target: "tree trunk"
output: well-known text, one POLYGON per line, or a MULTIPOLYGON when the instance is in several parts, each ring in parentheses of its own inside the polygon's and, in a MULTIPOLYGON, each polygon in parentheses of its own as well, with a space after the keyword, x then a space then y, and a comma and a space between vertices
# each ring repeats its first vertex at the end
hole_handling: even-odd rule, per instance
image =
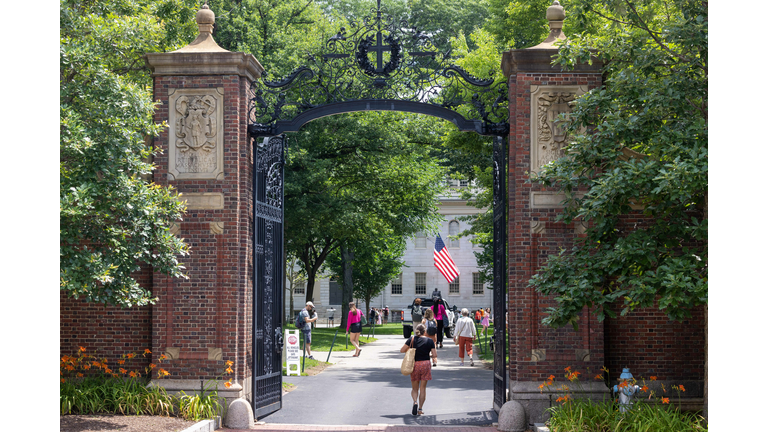
POLYGON ((353 249, 346 244, 345 243, 341 247, 343 282, 342 295, 342 317, 340 325, 346 329, 349 310, 349 303, 353 301, 352 263, 354 256, 353 249))

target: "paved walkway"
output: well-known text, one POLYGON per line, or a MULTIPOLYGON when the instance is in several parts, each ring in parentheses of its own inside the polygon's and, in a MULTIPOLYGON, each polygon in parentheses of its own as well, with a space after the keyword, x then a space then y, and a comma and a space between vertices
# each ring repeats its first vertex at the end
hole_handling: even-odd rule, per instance
MULTIPOLYGON (((376 425, 360 426, 338 425, 309 425, 287 424, 261 424, 255 426, 247 431, 270 432, 279 432, 290 431, 303 432, 308 431, 353 432, 498 432, 495 427, 465 426, 454 427, 446 426, 416 426, 394 425, 376 425)), ((237 432, 241 432, 246 431, 225 428, 221 428, 216 431, 237 432)))
MULTIPOLYGON (((397 335, 380 335, 378 341, 364 345, 360 357, 352 357, 353 351, 333 352, 330 359, 333 364, 318 375, 309 377, 283 377, 284 381, 296 385, 295 390, 283 395, 283 409, 259 419, 266 424, 258 426, 260 431, 284 430, 397 431, 413 431, 416 426, 443 431, 495 431, 491 426, 498 419, 492 408, 493 392, 493 370, 484 367, 475 354, 474 367, 459 365, 458 348, 451 340, 446 340, 444 349, 438 349, 438 366, 432 370, 433 379, 428 384, 423 416, 411 415, 410 377, 402 375, 399 370, 403 355, 399 351, 405 339, 397 335)), ((314 358, 325 361, 328 352, 313 352, 314 358)), ((338 343, 344 344, 344 340, 340 337, 338 343)))

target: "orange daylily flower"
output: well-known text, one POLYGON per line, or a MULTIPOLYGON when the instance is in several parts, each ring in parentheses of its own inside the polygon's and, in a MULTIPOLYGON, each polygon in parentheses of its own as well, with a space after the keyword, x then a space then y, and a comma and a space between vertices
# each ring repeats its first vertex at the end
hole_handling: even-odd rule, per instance
POLYGON ((571 368, 570 366, 568 367, 566 367, 565 370, 566 372, 570 372, 571 368))
POLYGON ((232 384, 231 382, 225 382, 224 384, 226 388, 230 388, 232 384))
POLYGON ((679 390, 684 392, 686 391, 683 385, 678 385, 679 390))
POLYGON ((644 392, 646 392, 650 389, 648 387, 644 385, 640 390, 644 392))
POLYGON ((555 378, 555 376, 554 375, 550 375, 548 378, 549 381, 553 381, 555 378))
POLYGON ((669 404, 669 398, 663 398, 661 399, 662 403, 663 404, 669 404))
POLYGON ((131 354, 128 354, 125 356, 129 359, 133 358, 135 355, 135 353, 129 353, 131 354))
POLYGON ((150 369, 152 369, 156 367, 156 365, 152 363, 150 363, 149 368, 150 369))
POLYGON ((650 376, 650 380, 652 381, 656 381, 657 379, 657 377, 655 376, 650 376))
POLYGON ((226 366, 232 366, 233 364, 233 362, 228 360, 228 361, 225 362, 226 366))
POLYGON ((161 377, 170 375, 171 374, 162 368, 158 370, 158 377, 161 377))
POLYGON ((120 373, 125 374, 127 373, 127 370, 123 368, 119 368, 120 373))
POLYGON ((121 365, 123 365, 125 362, 125 360, 120 359, 119 361, 118 359, 118 364, 121 365))
POLYGON ((105 373, 110 374, 114 373, 113 372, 111 369, 107 368, 104 369, 105 373))
POLYGON ((91 366, 89 365, 91 364, 87 364, 87 363, 83 365, 83 367, 85 370, 89 370, 91 366))
POLYGON ((81 346, 79 346, 80 353, 81 352, 85 352, 86 350, 87 349, 81 346))
POLYGON ((149 354, 151 354, 151 351, 149 349, 145 349, 144 354, 144 355, 149 354))
POLYGON ((165 360, 167 358, 165 354, 161 354, 160 359, 161 360, 165 360))
POLYGON ((544 384, 540 384, 542 385, 539 385, 539 389, 542 390, 543 390, 543 389, 545 385, 544 384))
POLYGON ((81 373, 77 373, 76 377, 77 376, 78 377, 82 377, 85 376, 81 373))
POLYGON ((65 383, 66 380, 63 378, 61 378, 61 383, 65 383))
POLYGON ((228 367, 225 371, 227 374, 232 373, 233 373, 233 370, 232 369, 228 367))
POLYGON ((602 380, 603 378, 601 374, 597 374, 594 378, 596 380, 602 380))
POLYGON ((129 375, 130 377, 135 378, 137 376, 136 372, 132 371, 131 371, 129 375))

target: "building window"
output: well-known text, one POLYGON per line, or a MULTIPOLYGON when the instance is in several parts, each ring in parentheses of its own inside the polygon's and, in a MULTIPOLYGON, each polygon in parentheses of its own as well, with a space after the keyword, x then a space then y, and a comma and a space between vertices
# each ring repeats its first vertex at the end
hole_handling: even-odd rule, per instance
POLYGON ((306 281, 300 281, 294 283, 294 296, 305 295, 306 293, 306 281))
POLYGON ((463 188, 464 188, 468 187, 469 183, 469 181, 465 179, 461 180, 460 179, 459 186, 463 188))
POLYGON ((459 234, 459 223, 456 221, 451 221, 449 224, 449 236, 451 236, 449 243, 450 243, 449 248, 460 248, 460 241, 458 238, 454 239, 452 237, 459 234))
POLYGON ((426 295, 426 273, 415 273, 415 295, 426 295))
POLYGON ((415 248, 420 249, 425 249, 426 247, 426 236, 424 232, 419 232, 416 234, 415 243, 415 248))
POLYGON ((449 284, 449 295, 458 295, 460 292, 460 284, 459 279, 461 278, 457 276, 455 280, 449 284))
POLYGON ((472 247, 475 248, 480 248, 481 246, 479 242, 478 243, 477 238, 474 234, 472 237, 472 247))
POLYGON ((394 295, 402 295, 402 272, 398 277, 392 280, 391 283, 391 294, 394 295))
POLYGON ((473 274, 472 272, 473 280, 473 295, 483 295, 484 293, 484 284, 480 282, 480 273, 476 272, 474 272, 473 274))

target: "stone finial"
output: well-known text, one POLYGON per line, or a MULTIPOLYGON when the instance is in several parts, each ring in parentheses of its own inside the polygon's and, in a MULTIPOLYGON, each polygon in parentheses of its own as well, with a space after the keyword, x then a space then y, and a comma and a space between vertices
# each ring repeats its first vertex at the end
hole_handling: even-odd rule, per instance
POLYGON ((215 14, 209 7, 206 2, 196 14, 196 21, 198 25, 199 33, 196 39, 188 45, 174 52, 230 52, 222 48, 215 42, 212 36, 213 29, 215 22, 215 14))
POLYGON ((534 49, 557 49, 555 42, 566 39, 566 37, 562 31, 563 21, 565 18, 565 14, 564 9, 557 0, 554 0, 551 6, 549 6, 546 12, 546 17, 549 22, 550 32, 545 41, 536 46, 532 47, 534 49))

